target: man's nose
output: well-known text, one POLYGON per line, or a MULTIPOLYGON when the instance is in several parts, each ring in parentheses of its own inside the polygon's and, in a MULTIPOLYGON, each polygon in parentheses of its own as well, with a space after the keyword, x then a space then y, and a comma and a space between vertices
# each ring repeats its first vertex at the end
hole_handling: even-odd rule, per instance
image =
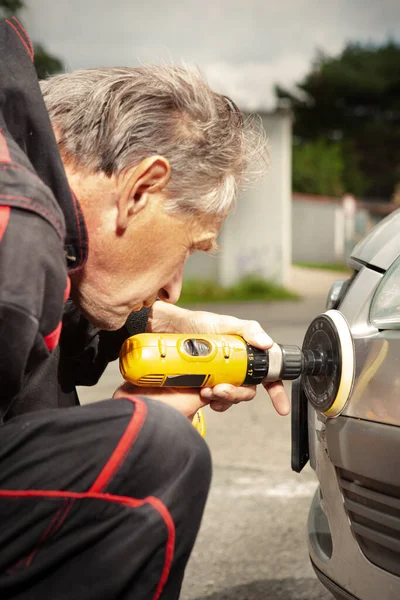
POLYGON ((161 289, 159 291, 158 297, 162 300, 171 303, 176 303, 179 299, 181 293, 183 280, 184 266, 182 265, 176 272, 172 279, 161 289))

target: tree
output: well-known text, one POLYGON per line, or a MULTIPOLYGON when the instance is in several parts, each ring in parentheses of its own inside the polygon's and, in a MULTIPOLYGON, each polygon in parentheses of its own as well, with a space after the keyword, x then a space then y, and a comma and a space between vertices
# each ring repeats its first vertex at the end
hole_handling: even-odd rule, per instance
POLYGON ((44 47, 40 44, 34 44, 34 62, 38 78, 40 79, 44 79, 51 75, 63 71, 63 63, 57 58, 47 53, 44 47))
POLYGON ((0 17, 8 17, 13 15, 19 12, 24 6, 23 0, 0 0, 0 17))
POLYGON ((310 73, 290 91, 277 85, 276 96, 289 100, 295 116, 294 132, 298 144, 314 142, 322 137, 332 145, 340 142, 343 155, 343 181, 348 192, 359 193, 361 189, 368 196, 389 199, 400 177, 400 45, 390 41, 380 47, 371 45, 349 44, 338 57, 329 57, 320 53, 312 66, 310 73))
MULTIPOLYGON (((43 79, 51 75, 63 71, 63 63, 57 58, 47 52, 43 45, 39 44, 34 44, 34 62, 37 74, 39 79, 43 79)), ((25 6, 24 0, 0 0, 0 18, 7 18, 14 15, 17 16, 18 14, 25 6)))
POLYGON ((341 196, 345 190, 343 180, 343 161, 341 148, 339 144, 330 144, 321 138, 313 142, 308 142, 301 144, 294 144, 293 149, 293 162, 295 166, 293 170, 293 187, 295 191, 300 192, 314 194, 336 196, 341 196))

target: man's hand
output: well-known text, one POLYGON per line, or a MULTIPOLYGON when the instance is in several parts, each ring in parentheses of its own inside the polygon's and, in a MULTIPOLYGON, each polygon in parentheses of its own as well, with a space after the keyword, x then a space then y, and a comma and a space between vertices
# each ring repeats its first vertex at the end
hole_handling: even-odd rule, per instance
POLYGON ((135 386, 125 381, 114 393, 113 398, 116 399, 142 395, 163 402, 172 406, 191 420, 199 409, 209 404, 209 400, 203 400, 200 395, 198 388, 172 388, 167 387, 159 388, 148 388, 139 386, 135 386))
MULTIPOLYGON (((240 335, 250 344, 265 350, 271 347, 273 342, 258 322, 243 320, 230 316, 216 314, 203 311, 193 311, 177 307, 162 301, 158 301, 153 304, 149 320, 148 331, 158 333, 201 333, 224 334, 235 334, 240 335)), ((228 409, 234 404, 244 401, 252 400, 256 394, 256 386, 246 386, 238 387, 228 384, 220 384, 212 388, 202 388, 199 396, 215 410, 222 412, 228 409)), ((289 400, 283 386, 282 382, 276 382, 263 384, 268 393, 277 412, 281 415, 287 415, 290 410, 289 400)))

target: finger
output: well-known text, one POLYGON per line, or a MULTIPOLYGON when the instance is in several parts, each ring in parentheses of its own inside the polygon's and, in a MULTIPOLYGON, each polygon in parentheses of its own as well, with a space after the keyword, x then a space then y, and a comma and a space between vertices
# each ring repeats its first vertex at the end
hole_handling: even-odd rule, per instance
POLYGON ((221 317, 220 324, 219 322, 220 333, 229 333, 242 336, 248 343, 262 349, 267 349, 271 347, 273 343, 272 339, 264 330, 258 322, 253 320, 243 320, 230 317, 221 317))
POLYGON ((117 399, 125 397, 135 396, 136 393, 137 395, 137 387, 134 386, 128 382, 125 382, 119 386, 115 391, 113 395, 113 399, 117 399))
POLYGON ((212 388, 203 388, 200 394, 203 399, 210 401, 214 400, 217 401, 232 403, 237 403, 252 400, 256 394, 256 386, 246 386, 238 387, 227 384, 220 384, 212 388))
POLYGON ((270 348, 273 344, 273 340, 264 330, 258 322, 254 321, 242 321, 240 326, 236 333, 244 338, 249 344, 261 349, 266 350, 270 348))
POLYGON ((275 409, 280 415, 284 416, 290 413, 290 402, 285 390, 281 381, 276 382, 263 384, 269 395, 275 409))
POLYGON ((269 335, 268 335, 257 321, 251 320, 243 320, 227 315, 217 315, 213 313, 203 312, 192 313, 191 326, 190 330, 197 331, 201 331, 204 333, 227 334, 234 334, 242 336, 247 341, 251 344, 262 349, 267 349, 271 347, 273 342, 269 335))
POLYGON ((218 412, 225 412, 234 405, 231 403, 224 403, 216 401, 211 401, 210 404, 210 408, 215 411, 218 412))

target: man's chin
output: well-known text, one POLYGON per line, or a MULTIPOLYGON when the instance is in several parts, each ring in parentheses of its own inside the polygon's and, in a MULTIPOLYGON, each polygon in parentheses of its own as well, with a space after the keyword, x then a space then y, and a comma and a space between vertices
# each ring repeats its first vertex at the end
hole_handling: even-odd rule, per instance
POLYGON ((79 308, 88 321, 95 327, 107 331, 112 331, 117 330, 124 326, 131 312, 138 312, 143 309, 144 303, 142 302, 128 307, 126 306, 111 306, 96 304, 93 303, 88 307, 86 302, 81 302, 79 308))
MULTIPOLYGON (((73 300, 85 318, 96 328, 107 331, 113 331, 122 328, 126 322, 132 309, 126 305, 119 305, 113 304, 111 299, 102 297, 98 294, 88 293, 84 294, 79 290, 81 294, 76 294, 73 300)), ((134 309, 140 310, 143 304, 139 304, 134 309)))
POLYGON ((122 328, 125 324, 129 314, 117 315, 109 313, 105 313, 101 315, 95 315, 88 312, 83 311, 84 315, 93 326, 99 329, 106 331, 114 331, 122 328))

